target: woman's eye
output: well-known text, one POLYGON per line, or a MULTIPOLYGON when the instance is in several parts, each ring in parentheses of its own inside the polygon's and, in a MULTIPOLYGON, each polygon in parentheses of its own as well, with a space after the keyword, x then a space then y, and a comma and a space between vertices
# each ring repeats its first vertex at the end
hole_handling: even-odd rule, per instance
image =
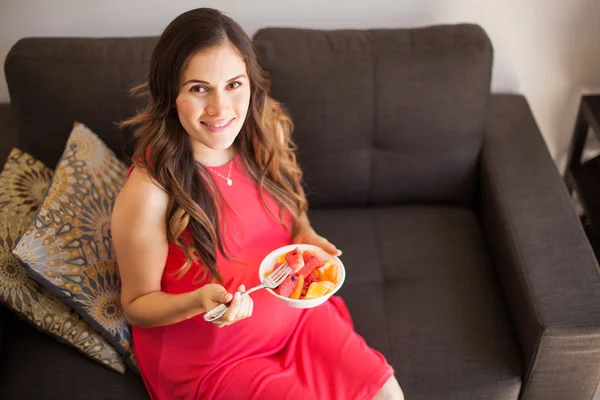
POLYGON ((190 90, 192 92, 203 93, 207 91, 203 86, 196 85, 196 86, 191 87, 190 90))
POLYGON ((230 88, 235 89, 241 86, 241 83, 236 81, 237 82, 233 82, 229 84, 230 88))

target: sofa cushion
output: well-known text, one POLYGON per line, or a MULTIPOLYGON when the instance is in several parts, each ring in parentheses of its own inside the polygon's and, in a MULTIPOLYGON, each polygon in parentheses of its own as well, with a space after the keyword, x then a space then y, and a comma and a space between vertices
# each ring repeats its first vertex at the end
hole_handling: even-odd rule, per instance
POLYGON ((338 294, 343 297, 352 315, 355 328, 365 339, 369 345, 379 351, 389 360, 392 354, 385 307, 383 269, 379 255, 377 240, 373 225, 371 213, 364 210, 353 209, 349 210, 317 210, 311 211, 310 216, 311 223, 318 233, 323 235, 330 240, 343 251, 342 259, 346 269, 346 279, 338 294))
POLYGON ((347 269, 347 279, 339 293, 345 300, 354 319, 356 329, 372 347, 381 350, 395 369, 396 376, 409 399, 488 398, 517 399, 520 390, 522 372, 518 348, 487 253, 475 215, 465 207, 399 206, 372 209, 314 210, 309 216, 314 227, 343 251, 342 259, 347 269))
POLYGON ((50 189, 33 222, 16 245, 12 253, 25 265, 30 276, 71 306, 91 325, 101 333, 125 358, 132 352, 130 331, 120 303, 120 282, 111 240, 110 221, 114 201, 125 180, 126 168, 93 132, 81 124, 75 124, 61 159, 56 169, 50 189))
POLYGON ((286 28, 264 28, 255 33, 254 40, 262 65, 269 73, 272 83, 272 95, 286 106, 291 114, 295 127, 294 139, 299 146, 299 160, 305 172, 311 206, 382 204, 402 202, 449 202, 465 204, 472 202, 476 180, 476 164, 482 143, 491 78, 492 48, 486 33, 479 26, 463 24, 410 29, 348 30, 329 31, 286 28))
POLYGON ((60 341, 73 346, 86 355, 114 370, 125 373, 125 366, 120 356, 108 342, 73 310, 42 286, 29 277, 25 269, 11 253, 12 248, 32 222, 50 185, 53 171, 33 157, 17 149, 12 149, 0 175, 0 302, 41 331, 53 336, 60 341))
POLYGON ((73 349, 58 342, 52 338, 41 333, 12 315, 7 321, 7 328, 5 332, 3 356, 0 360, 0 399, 36 400, 41 399, 126 400, 148 399, 141 377, 130 370, 123 376, 104 367, 83 356, 73 349))
POLYGON ((133 38, 25 38, 18 41, 11 49, 5 58, 5 73, 16 124, 18 129, 21 148, 42 161, 51 168, 55 167, 62 153, 74 121, 83 121, 122 159, 131 155, 131 129, 120 130, 115 123, 131 116, 145 102, 144 98, 130 96, 130 88, 146 81, 152 52, 157 37, 137 37, 133 38))

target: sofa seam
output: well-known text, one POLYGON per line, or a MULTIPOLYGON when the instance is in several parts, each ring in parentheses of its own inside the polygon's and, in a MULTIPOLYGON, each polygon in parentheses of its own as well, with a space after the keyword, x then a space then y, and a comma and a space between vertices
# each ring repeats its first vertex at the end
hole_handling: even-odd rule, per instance
MULTIPOLYGON (((380 270, 382 278, 384 282, 383 287, 383 292, 382 294, 384 307, 386 316, 385 320, 385 324, 388 335, 388 340, 387 338, 390 354, 391 360, 387 360, 390 366, 394 357, 394 349, 392 341, 389 318, 387 318, 387 311, 389 306, 389 302, 386 294, 385 287, 385 281, 386 283, 385 275, 384 258, 383 260, 382 251, 380 245, 379 240, 375 240, 378 259, 380 260, 381 269, 380 270)), ((377 209, 372 209, 369 214, 369 218, 371 225, 375 238, 379 238, 379 232, 377 228, 376 219, 378 214, 377 209)))

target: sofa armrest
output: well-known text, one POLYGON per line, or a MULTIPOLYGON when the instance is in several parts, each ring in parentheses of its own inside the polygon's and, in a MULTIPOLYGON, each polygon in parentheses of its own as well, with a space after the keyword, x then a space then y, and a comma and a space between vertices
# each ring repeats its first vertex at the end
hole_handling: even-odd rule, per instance
POLYGON ((580 224, 568 192, 549 153, 525 99, 517 95, 494 95, 491 100, 488 124, 480 161, 480 216, 491 256, 503 288, 523 354, 525 375, 523 379, 521 399, 591 399, 596 389, 600 375, 600 276, 596 260, 580 224))
POLYGON ((18 147, 19 141, 16 126, 13 118, 10 104, 6 103, 0 103, 0 170, 1 170, 9 154, 13 147, 18 147))

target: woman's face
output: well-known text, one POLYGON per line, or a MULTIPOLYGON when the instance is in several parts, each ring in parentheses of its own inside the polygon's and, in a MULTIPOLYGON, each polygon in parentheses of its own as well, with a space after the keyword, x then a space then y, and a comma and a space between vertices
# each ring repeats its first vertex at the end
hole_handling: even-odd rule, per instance
POLYGON ((192 139, 194 154, 197 160, 208 166, 220 165, 227 161, 231 154, 231 146, 241 129, 247 114, 250 100, 250 83, 243 58, 234 46, 227 42, 222 45, 198 52, 191 57, 181 77, 179 94, 176 100, 176 106, 180 122, 192 139))

